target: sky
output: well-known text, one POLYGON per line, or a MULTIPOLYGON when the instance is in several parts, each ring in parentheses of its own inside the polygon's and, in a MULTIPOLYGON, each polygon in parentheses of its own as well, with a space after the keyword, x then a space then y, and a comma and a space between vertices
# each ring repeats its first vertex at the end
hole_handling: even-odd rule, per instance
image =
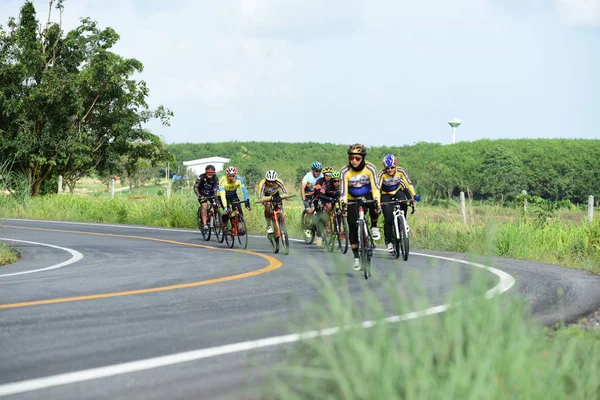
MULTIPOLYGON (((120 55, 140 60, 145 68, 138 78, 146 81, 150 90, 149 103, 153 108, 161 104, 176 113, 169 128, 153 122, 147 127, 170 143, 231 141, 262 141, 351 143, 360 142, 370 146, 401 146, 422 142, 452 143, 450 119, 457 118, 462 122, 456 132, 456 141, 509 138, 600 138, 597 116, 600 104, 600 0, 167 0, 65 0, 63 27, 70 30, 78 25, 80 17, 88 17, 116 30, 121 38, 113 50, 120 55)), ((0 24, 5 25, 9 16, 17 16, 24 0, 0 0, 0 24)), ((48 0, 33 0, 40 20, 47 21, 48 0)))

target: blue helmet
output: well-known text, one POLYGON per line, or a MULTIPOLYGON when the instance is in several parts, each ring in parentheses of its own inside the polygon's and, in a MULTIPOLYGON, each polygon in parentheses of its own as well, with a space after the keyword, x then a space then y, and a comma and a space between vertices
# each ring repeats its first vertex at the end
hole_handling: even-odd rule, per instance
POLYGON ((397 166, 398 162, 397 158, 391 154, 388 154, 384 157, 383 162, 383 166, 386 167, 393 167, 397 166))
POLYGON ((319 171, 319 172, 322 171, 322 164, 320 162, 316 161, 312 163, 311 168, 312 170, 319 171))

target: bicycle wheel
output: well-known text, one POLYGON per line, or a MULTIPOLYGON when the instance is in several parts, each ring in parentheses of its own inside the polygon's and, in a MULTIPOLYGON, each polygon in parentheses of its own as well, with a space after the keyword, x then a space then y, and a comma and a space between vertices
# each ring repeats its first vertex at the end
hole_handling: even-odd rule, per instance
POLYGON ((305 209, 302 213, 302 227, 304 240, 306 244, 310 244, 314 242, 316 230, 312 222, 312 215, 308 214, 305 209))
POLYGON ((243 215, 239 214, 238 215, 238 219, 237 236, 239 244, 242 249, 246 249, 247 248, 248 240, 246 224, 243 215))
POLYGON ((232 233, 232 219, 231 217, 228 221, 225 226, 227 230, 224 234, 224 238, 226 243, 229 248, 233 248, 235 242, 235 238, 232 233))
POLYGON ((340 250, 342 254, 346 254, 348 250, 349 239, 348 236, 349 229, 347 220, 341 215, 337 215, 335 224, 336 228, 338 244, 340 250))
POLYGON ((409 254, 409 240, 405 227, 405 220, 401 218, 399 220, 399 230, 400 236, 399 245, 402 256, 404 261, 407 261, 409 254))
POLYGON ((279 219, 280 242, 283 250, 284 254, 288 255, 289 253, 289 239, 286 225, 284 217, 284 215, 280 213, 278 217, 279 219))
POLYGON ((366 236, 366 230, 365 232, 366 227, 364 221, 359 221, 358 224, 358 233, 357 231, 359 241, 358 245, 360 263, 362 271, 363 271, 365 279, 368 279, 369 275, 367 268, 368 262, 368 258, 366 236))
POLYGON ((222 212, 218 209, 216 209, 214 215, 214 224, 213 228, 214 230, 215 236, 218 242, 221 243, 224 241, 224 236, 222 233, 223 224, 222 223, 222 212))
POLYGON ((336 241, 336 235, 333 220, 332 216, 326 220, 326 229, 323 237, 325 246, 328 252, 333 252, 336 241), (329 228, 329 232, 327 232, 327 228, 329 228))
POLYGON ((212 217, 210 210, 207 210, 207 225, 210 227, 207 229, 203 229, 203 226, 201 216, 201 207, 202 209, 201 205, 198 209, 198 220, 199 228, 205 241, 209 241, 211 236, 211 232, 210 228, 211 224, 210 218, 212 217))

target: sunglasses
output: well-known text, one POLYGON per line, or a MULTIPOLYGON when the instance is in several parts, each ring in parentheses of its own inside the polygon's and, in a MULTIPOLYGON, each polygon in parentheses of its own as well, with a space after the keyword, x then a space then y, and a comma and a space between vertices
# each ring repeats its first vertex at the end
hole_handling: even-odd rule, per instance
POLYGON ((394 170, 397 168, 395 167, 386 167, 387 170, 394 170))
POLYGON ((354 161, 360 161, 362 160, 362 156, 358 155, 351 155, 353 156, 349 156, 349 160, 354 161))
POLYGON ((234 175, 229 174, 231 175, 227 175, 227 177, 232 178, 236 177, 235 173, 234 175))
POLYGON ((340 180, 338 179, 333 179, 332 182, 335 183, 340 183, 340 180))

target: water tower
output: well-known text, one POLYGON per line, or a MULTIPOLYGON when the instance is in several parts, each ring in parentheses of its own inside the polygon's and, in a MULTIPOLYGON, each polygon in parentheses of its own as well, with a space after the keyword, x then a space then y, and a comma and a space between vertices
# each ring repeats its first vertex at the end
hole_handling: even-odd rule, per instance
POLYGON ((451 120, 447 123, 452 127, 452 144, 455 144, 456 134, 456 128, 462 123, 456 118, 455 118, 451 120))

